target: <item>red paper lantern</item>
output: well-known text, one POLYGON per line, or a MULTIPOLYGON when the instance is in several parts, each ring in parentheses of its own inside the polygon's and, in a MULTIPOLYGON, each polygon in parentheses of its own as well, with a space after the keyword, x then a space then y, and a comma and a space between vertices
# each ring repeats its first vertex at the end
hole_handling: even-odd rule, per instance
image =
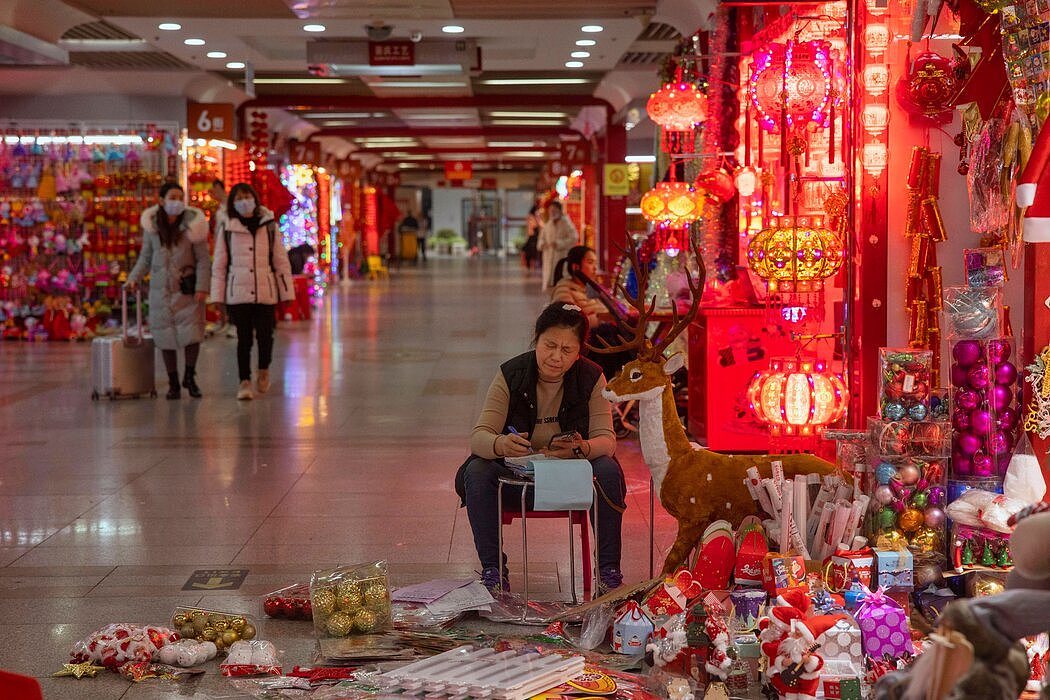
POLYGON ((718 204, 723 204, 730 200, 736 193, 736 187, 732 175, 721 169, 704 172, 698 175, 694 182, 695 187, 706 192, 708 196, 718 204))
POLYGON ((758 124, 767 132, 778 133, 786 126, 788 130, 813 123, 820 127, 830 126, 832 107, 835 101, 830 43, 823 41, 805 42, 770 43, 755 51, 748 86, 749 101, 756 111, 758 124))
POLYGON ((708 103, 707 96, 691 83, 677 81, 663 85, 660 90, 651 94, 646 106, 646 110, 653 122, 661 127, 661 149, 669 153, 679 153, 692 152, 695 145, 695 127, 707 119, 708 103))
POLYGON ((759 420, 768 424, 772 436, 813 436, 821 428, 840 420, 845 413, 849 400, 849 391, 841 378, 828 370, 826 363, 813 358, 779 357, 771 360, 769 369, 756 373, 749 386, 748 395, 752 411, 759 420))

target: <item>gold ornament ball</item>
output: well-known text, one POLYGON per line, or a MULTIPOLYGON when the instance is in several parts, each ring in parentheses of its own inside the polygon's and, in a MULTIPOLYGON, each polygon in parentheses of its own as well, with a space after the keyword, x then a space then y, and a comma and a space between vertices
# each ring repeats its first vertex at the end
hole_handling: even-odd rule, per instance
POLYGON ((242 629, 238 632, 242 640, 250 640, 256 637, 256 628, 252 625, 246 622, 242 629))
POLYGON ((336 609, 341 611, 354 612, 362 606, 363 602, 363 596, 357 593, 356 595, 336 596, 336 609))
POLYGON ((242 617, 238 617, 240 618, 235 618, 229 623, 229 627, 235 631, 240 632, 242 631, 247 623, 246 619, 242 617))
POLYGON ((876 547, 880 549, 899 549, 903 546, 907 546, 907 540, 902 532, 896 529, 884 531, 877 536, 876 547))
POLYGON ((924 516, 923 512, 915 508, 909 508, 899 515, 899 524, 902 530, 906 532, 913 532, 919 529, 924 524, 924 516))
POLYGON ((200 634, 200 638, 206 641, 210 641, 214 642, 217 638, 221 636, 220 631, 213 627, 209 626, 204 629, 200 634))
POLYGON ((193 625, 189 623, 185 623, 187 624, 182 625, 179 630, 180 634, 183 638, 190 639, 194 638, 197 632, 193 625))
POLYGON ((336 594, 338 597, 353 596, 362 596, 363 589, 360 582, 355 580, 344 580, 339 583, 336 589, 336 594))
POLYGON ((224 645, 229 646, 231 645, 240 639, 240 635, 236 632, 232 630, 227 630, 222 633, 221 637, 223 641, 224 645))
POLYGON ((220 633, 225 632, 229 628, 229 624, 227 620, 223 619, 217 619, 213 621, 212 626, 216 631, 220 633))
POLYGON ((985 577, 981 576, 976 578, 972 586, 972 593, 974 597, 985 597, 1000 594, 1006 589, 1003 581, 996 578, 985 577))
POLYGON ((355 618, 344 612, 335 612, 328 619, 325 624, 327 632, 331 635, 337 637, 344 637, 348 635, 354 626, 355 618))
POLYGON ((194 628, 199 635, 208 624, 208 616, 204 612, 196 611, 191 614, 190 620, 194 628))
POLYGON ((911 539, 911 546, 921 552, 931 552, 940 551, 943 547, 942 537, 939 531, 933 528, 924 525, 917 530, 911 539))
POLYGON ((375 611, 367 609, 361 609, 355 616, 353 622, 354 628, 360 632, 365 633, 375 632, 379 627, 382 618, 375 611))
POLYGON ((188 617, 183 613, 176 613, 172 618, 172 623, 173 627, 180 629, 187 623, 188 617))
POLYGON ((329 615, 335 610, 336 600, 336 596, 332 589, 325 588, 317 591, 313 594, 312 609, 315 614, 319 614, 323 616, 329 615))
POLYGON ((384 605, 388 599, 388 594, 386 586, 377 583, 368 586, 364 592, 364 598, 365 604, 372 607, 376 607, 384 605))
POLYGON ((217 651, 223 651, 226 646, 220 636, 220 638, 215 639, 214 641, 217 651))

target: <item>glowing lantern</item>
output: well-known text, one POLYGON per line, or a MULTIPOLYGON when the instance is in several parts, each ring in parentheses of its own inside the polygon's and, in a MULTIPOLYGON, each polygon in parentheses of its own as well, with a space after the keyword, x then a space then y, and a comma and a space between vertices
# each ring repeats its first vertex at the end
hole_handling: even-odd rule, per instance
POLYGON ((759 232, 750 242, 748 252, 748 263, 753 271, 768 282, 770 292, 801 293, 821 291, 824 280, 836 274, 842 265, 844 256, 843 243, 835 233, 824 227, 822 217, 784 217, 773 217, 770 227, 759 232))
POLYGON ((702 218, 704 207, 704 194, 702 190, 698 190, 687 183, 664 181, 658 183, 642 197, 640 204, 643 217, 651 222, 677 228, 686 226, 702 218))
POLYGON ((772 436, 812 436, 821 428, 836 422, 844 415, 849 399, 849 392, 841 378, 827 369, 826 363, 818 359, 781 357, 771 359, 769 369, 756 373, 749 386, 748 395, 751 409, 759 420, 768 425, 772 436))
POLYGON ((707 120, 708 101, 707 96, 691 83, 679 81, 665 84, 657 92, 652 93, 646 105, 646 110, 652 121, 661 127, 661 147, 665 152, 672 153, 692 152, 694 145, 694 131, 696 126, 707 120))
POLYGON ((768 43, 755 52, 747 89, 750 102, 756 111, 758 123, 766 132, 779 133, 785 125, 789 131, 811 122, 822 128, 831 124, 831 113, 835 98, 833 86, 831 47, 827 41, 768 43))
POLYGON ((736 193, 736 187, 733 177, 723 169, 719 168, 700 173, 693 182, 697 188, 706 192, 707 196, 719 204, 726 204, 736 193))

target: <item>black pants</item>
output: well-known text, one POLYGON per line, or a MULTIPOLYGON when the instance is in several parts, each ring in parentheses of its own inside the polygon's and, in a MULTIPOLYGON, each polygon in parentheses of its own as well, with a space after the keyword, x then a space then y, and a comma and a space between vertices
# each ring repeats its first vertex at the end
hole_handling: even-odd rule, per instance
POLYGON ((251 351, 254 337, 258 342, 258 366, 259 370, 268 369, 272 361, 273 339, 275 324, 275 306, 266 304, 234 304, 227 307, 228 319, 236 326, 238 341, 237 350, 239 381, 251 380, 251 351))
POLYGON ((418 251, 421 256, 423 261, 426 261, 426 245, 427 239, 422 237, 417 237, 417 243, 418 251))
MULTIPOLYGON (((500 562, 499 543, 498 476, 510 476, 511 472, 500 462, 475 457, 465 465, 463 474, 466 507, 480 561, 483 568, 497 568, 500 562)), ((599 568, 620 567, 622 510, 625 506, 626 486, 622 470, 618 462, 611 457, 604 456, 591 460, 592 469, 600 490, 597 496, 598 552, 599 568), (603 492, 620 510, 614 509, 601 493, 603 492)), ((520 509, 521 495, 520 487, 504 486, 504 506, 513 510, 520 509)), ((533 492, 531 488, 527 496, 527 504, 531 509, 533 492)))

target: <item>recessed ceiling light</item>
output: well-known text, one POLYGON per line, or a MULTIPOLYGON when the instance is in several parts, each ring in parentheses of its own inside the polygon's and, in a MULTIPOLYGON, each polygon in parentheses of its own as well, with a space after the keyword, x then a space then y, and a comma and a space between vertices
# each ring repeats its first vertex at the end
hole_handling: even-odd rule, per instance
POLYGON ((585 78, 495 78, 493 79, 484 79, 480 81, 482 85, 503 86, 540 85, 562 85, 581 84, 593 82, 593 80, 585 78))
POLYGON ((605 29, 600 25, 585 25, 581 27, 581 31, 588 33, 598 33, 603 31, 605 29))
POLYGON ((165 22, 158 25, 158 29, 165 31, 179 31, 182 27, 180 24, 172 22, 165 22))
POLYGON ((428 81, 402 82, 378 81, 369 84, 370 87, 391 88, 461 88, 466 87, 466 83, 462 82, 428 81))
POLYGON ((588 58, 591 56, 590 52, 584 51, 574 51, 569 55, 573 58, 577 59, 588 58))
POLYGON ((227 53, 220 51, 211 51, 206 54, 208 58, 217 59, 227 58, 227 53))
POLYGON ((655 163, 656 159, 655 155, 628 155, 624 158, 626 163, 655 163))
POLYGON ((491 125, 504 126, 562 126, 565 124, 560 120, 524 119, 495 119, 491 121, 491 125))
POLYGON ((226 64, 226 68, 231 69, 242 69, 246 67, 246 63, 239 61, 231 61, 226 64))
POLYGON ((442 32, 450 34, 455 34, 462 33, 465 31, 464 27, 457 25, 447 25, 442 27, 442 32))
POLYGON ((206 44, 205 40, 198 38, 189 38, 184 40, 184 45, 195 46, 202 46, 206 44))
POLYGON ((574 61, 569 61, 564 64, 566 68, 582 68, 584 64, 580 61, 574 61))
POLYGON ((307 32, 313 32, 317 33, 326 31, 326 26, 321 24, 307 24, 303 26, 303 30, 307 32))
POLYGON ((596 41, 591 39, 580 39, 575 42, 576 46, 584 47, 588 47, 596 45, 596 41))

